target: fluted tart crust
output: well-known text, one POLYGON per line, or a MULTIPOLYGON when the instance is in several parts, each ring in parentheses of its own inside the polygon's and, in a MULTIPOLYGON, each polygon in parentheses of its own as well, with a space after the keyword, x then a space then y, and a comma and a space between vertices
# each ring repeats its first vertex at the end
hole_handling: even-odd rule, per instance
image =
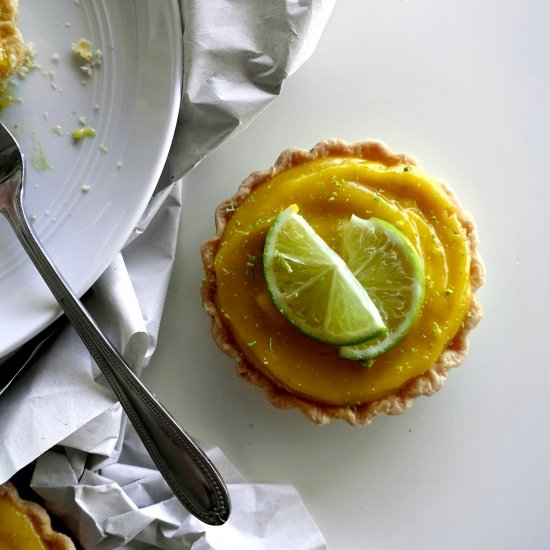
POLYGON ((238 375, 249 384, 262 388, 272 404, 281 409, 296 408, 316 424, 325 424, 334 419, 342 419, 354 426, 367 425, 378 414, 400 414, 409 408, 418 396, 428 396, 442 388, 450 369, 460 364, 468 352, 468 334, 479 322, 482 312, 476 292, 484 282, 484 269, 477 245, 477 233, 472 217, 462 209, 449 186, 425 173, 417 159, 407 153, 396 153, 380 141, 368 140, 350 144, 336 138, 319 142, 312 150, 286 149, 271 168, 253 173, 241 183, 235 195, 218 206, 215 214, 216 234, 203 245, 201 250, 205 276, 201 289, 205 308, 212 319, 212 336, 221 350, 235 359, 238 375), (331 233, 337 233, 337 221, 352 213, 362 217, 377 216, 393 223, 417 243, 426 268, 426 301, 416 323, 403 341, 367 365, 339 359, 336 351, 297 332, 273 307, 266 292, 260 258, 268 227, 278 212, 294 201, 330 245, 331 233))

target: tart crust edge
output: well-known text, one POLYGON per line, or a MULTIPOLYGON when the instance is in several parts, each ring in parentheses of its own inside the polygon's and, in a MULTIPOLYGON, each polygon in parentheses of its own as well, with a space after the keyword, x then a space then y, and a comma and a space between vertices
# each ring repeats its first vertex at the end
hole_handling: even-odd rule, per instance
POLYGON ((22 499, 13 483, 8 481, 0 485, 0 499, 5 498, 19 511, 25 514, 30 520, 35 530, 40 537, 43 543, 51 550, 75 550, 75 546, 69 537, 52 529, 50 517, 46 510, 37 503, 22 499))
POLYGON ((273 406, 282 409, 298 408, 308 419, 319 425, 324 425, 335 419, 341 419, 354 426, 366 426, 379 414, 394 415, 401 414, 410 408, 418 396, 429 396, 441 389, 445 382, 450 369, 459 365, 468 353, 468 334, 479 322, 482 316, 482 307, 475 293, 483 284, 485 277, 484 266, 477 247, 478 241, 477 229, 471 216, 461 208, 456 197, 448 184, 439 180, 445 191, 456 206, 460 222, 467 232, 471 254, 470 276, 472 295, 470 308, 461 328, 433 366, 426 372, 412 379, 393 393, 379 399, 354 406, 341 406, 314 402, 304 397, 290 393, 248 362, 235 344, 215 304, 216 282, 214 263, 224 228, 234 211, 254 189, 284 170, 315 159, 333 156, 357 157, 391 166, 402 164, 420 166, 419 161, 410 154, 393 152, 387 145, 377 140, 364 140, 351 144, 339 139, 322 140, 311 149, 290 148, 281 153, 271 168, 254 172, 243 181, 234 195, 219 205, 215 212, 216 234, 202 245, 201 253, 205 274, 201 290, 205 309, 212 319, 212 336, 219 349, 236 360, 236 373, 247 383, 262 389, 273 406))

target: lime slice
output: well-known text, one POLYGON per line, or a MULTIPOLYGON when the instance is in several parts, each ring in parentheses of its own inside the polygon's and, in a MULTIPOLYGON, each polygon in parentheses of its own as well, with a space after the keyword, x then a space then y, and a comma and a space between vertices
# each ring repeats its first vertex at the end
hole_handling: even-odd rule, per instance
POLYGON ((340 346, 359 343, 384 333, 386 329, 379 313, 365 289, 353 275, 341 257, 329 247, 298 212, 297 205, 292 205, 277 216, 267 234, 263 257, 264 273, 268 290, 275 305, 285 318, 305 334, 320 341, 340 346))
POLYGON ((383 320, 388 329, 384 335, 361 345, 342 347, 339 353, 341 358, 355 360, 364 360, 373 358, 388 350, 400 341, 410 329, 419 314, 424 297, 424 268, 423 263, 416 250, 402 232, 388 222, 375 218, 366 220, 354 216, 344 225, 342 239, 342 256, 349 268, 366 290, 380 312, 383 320))

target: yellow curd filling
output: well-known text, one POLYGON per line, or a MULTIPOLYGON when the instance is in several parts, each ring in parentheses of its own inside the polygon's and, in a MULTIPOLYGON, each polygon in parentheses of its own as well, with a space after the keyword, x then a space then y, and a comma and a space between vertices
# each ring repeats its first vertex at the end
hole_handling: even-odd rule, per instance
POLYGON ((33 549, 41 550, 47 548, 42 542, 40 536, 36 531, 30 518, 8 500, 0 499, 0 550, 11 550, 18 549, 35 550, 33 549))
POLYGON ((470 278, 470 246, 466 231, 460 221, 458 208, 439 183, 417 167, 401 165, 389 167, 359 158, 331 157, 310 161, 281 172, 252 191, 233 213, 224 230, 215 260, 216 282, 215 301, 224 318, 224 322, 247 361, 276 383, 293 393, 320 402, 338 405, 356 405, 369 402, 394 392, 410 380, 424 373, 433 365, 455 336, 468 312, 471 300, 470 278), (426 277, 424 303, 415 324, 401 342, 368 364, 339 359, 337 347, 321 343, 302 334, 287 321, 274 306, 268 293, 263 275, 262 256, 267 230, 277 214, 291 204, 298 204, 301 213, 317 232, 335 251, 339 253, 341 224, 354 214, 362 218, 376 217, 392 223, 402 231, 416 247, 424 263, 426 277))

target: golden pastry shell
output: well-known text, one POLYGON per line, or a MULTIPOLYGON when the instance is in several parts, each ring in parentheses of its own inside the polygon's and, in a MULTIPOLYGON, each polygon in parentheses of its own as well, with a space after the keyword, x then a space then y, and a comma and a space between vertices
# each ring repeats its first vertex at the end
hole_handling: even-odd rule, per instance
POLYGON ((457 208, 459 220, 467 232, 471 253, 470 277, 472 293, 472 300, 469 312, 461 328, 433 366, 427 372, 412 379, 398 390, 382 398, 354 406, 342 406, 320 403, 295 395, 278 385, 246 360, 224 324, 221 312, 217 309, 214 298, 216 293, 216 278, 214 264, 224 228, 234 211, 255 188, 270 180, 280 172, 315 159, 337 156, 357 157, 389 166, 404 164, 421 166, 416 158, 406 153, 395 153, 385 144, 376 140, 365 140, 351 144, 339 139, 328 139, 320 142, 309 150, 294 148, 283 151, 271 168, 253 173, 242 182, 235 195, 218 206, 215 213, 216 234, 200 248, 206 276, 201 288, 205 309, 212 319, 212 333, 214 341, 223 352, 235 359, 237 374, 249 384, 261 388, 274 406, 281 409, 297 408, 309 419, 320 426, 334 419, 341 419, 354 426, 368 425, 378 414, 396 415, 406 412, 418 396, 430 396, 441 388, 445 383, 449 370, 462 362, 468 351, 468 334, 480 321, 482 314, 481 305, 475 293, 482 285, 485 277, 483 263, 478 250, 478 240, 476 227, 470 215, 461 209, 454 194, 445 182, 439 181, 457 208))
POLYGON ((11 503, 15 509, 24 514, 31 522, 37 534, 39 535, 44 546, 50 550, 75 550, 75 546, 69 537, 52 529, 50 518, 47 511, 37 503, 25 500, 20 497, 16 488, 10 481, 0 484, 0 499, 5 499, 11 503))

